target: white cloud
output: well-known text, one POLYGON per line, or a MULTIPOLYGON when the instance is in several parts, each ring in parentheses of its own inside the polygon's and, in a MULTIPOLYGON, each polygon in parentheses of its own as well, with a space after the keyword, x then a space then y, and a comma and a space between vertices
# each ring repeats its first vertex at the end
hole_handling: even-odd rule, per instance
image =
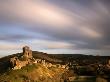
POLYGON ((23 44, 19 43, 18 44, 16 43, 6 42, 0 41, 0 50, 17 50, 21 48, 23 46, 25 46, 23 44))
POLYGON ((70 25, 72 22, 71 23, 71 18, 65 14, 67 12, 65 12, 61 9, 54 5, 52 5, 48 3, 45 2, 45 3, 41 1, 36 1, 36 2, 29 0, 25 0, 21 1, 17 0, 16 1, 12 1, 8 2, 0 3, 0 12, 7 14, 7 18, 11 20, 14 20, 12 19, 16 20, 17 22, 18 20, 23 21, 30 23, 35 23, 37 22, 51 26, 63 27, 66 26, 70 25), (14 18, 15 16, 15 19, 14 19, 14 18))
POLYGON ((102 34, 96 31, 91 28, 85 27, 81 27, 80 30, 84 32, 83 33, 84 35, 89 37, 92 38, 101 38, 102 36, 102 34))
MULTIPOLYGON (((39 24, 37 23, 44 25, 46 25, 48 27, 47 30, 49 29, 53 29, 54 32, 54 28, 57 34, 57 30, 61 30, 61 32, 62 34, 65 29, 69 30, 68 29, 72 30, 77 29, 80 33, 81 31, 81 35, 87 36, 87 34, 90 38, 93 37, 91 38, 101 37, 100 33, 97 32, 97 31, 87 28, 84 27, 84 28, 79 24, 83 21, 80 19, 85 19, 85 20, 88 18, 84 18, 83 16, 84 14, 86 15, 85 13, 83 14, 80 16, 80 14, 77 14, 71 11, 64 9, 60 8, 57 6, 53 4, 48 3, 50 2, 40 1, 24 0, 23 1, 17 0, 16 1, 12 1, 8 2, 0 3, 0 12, 2 12, 4 16, 4 12, 6 14, 5 17, 6 18, 8 19, 6 20, 14 21, 18 21, 18 19, 21 23, 23 22, 27 24, 32 24, 36 25, 36 23, 39 24), (60 28, 61 27, 63 28, 60 28)), ((94 21, 90 19, 94 19, 94 17, 91 18, 92 17, 88 15, 88 17, 90 17, 88 20, 92 22, 94 21)), ((97 17, 98 15, 93 13, 92 12, 93 16, 97 17)), ((87 25, 84 21, 83 24, 84 25, 87 27, 87 25)), ((39 27, 42 28, 46 28, 44 27, 39 27)), ((87 23, 89 23, 88 21, 87 23)))
POLYGON ((33 40, 31 41, 34 46, 35 44, 37 48, 41 48, 54 49, 68 49, 72 47, 74 45, 66 42, 58 41, 42 40, 33 40))

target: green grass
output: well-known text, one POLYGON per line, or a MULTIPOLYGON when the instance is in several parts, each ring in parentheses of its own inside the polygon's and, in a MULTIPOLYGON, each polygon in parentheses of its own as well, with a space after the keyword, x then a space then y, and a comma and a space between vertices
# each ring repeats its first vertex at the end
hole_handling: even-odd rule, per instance
POLYGON ((53 80, 57 82, 59 82, 59 78, 60 78, 63 72, 61 69, 58 69, 54 67, 48 68, 47 68, 41 64, 31 64, 33 65, 28 65, 20 69, 16 70, 11 70, 1 75, 0 76, 0 82, 45 82, 43 81, 49 82, 53 82, 53 80))
POLYGON ((26 79, 28 79, 27 75, 28 73, 33 71, 33 70, 37 68, 37 65, 33 64, 34 65, 28 65, 24 67, 21 69, 15 70, 11 70, 8 72, 1 75, 0 76, 0 82, 6 82, 4 81, 9 82, 11 82, 9 81, 14 82, 21 82, 26 79))

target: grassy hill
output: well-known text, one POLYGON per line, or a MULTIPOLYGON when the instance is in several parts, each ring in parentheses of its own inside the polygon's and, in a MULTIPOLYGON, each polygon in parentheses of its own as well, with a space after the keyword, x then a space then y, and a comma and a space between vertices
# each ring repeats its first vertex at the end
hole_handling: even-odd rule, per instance
MULTIPOLYGON (((21 53, 17 53, 15 54, 14 54, 0 58, 0 73, 3 73, 9 70, 10 65, 10 61, 9 63, 10 59, 11 58, 15 56, 19 57, 23 54, 21 53)), ((49 62, 54 63, 61 63, 63 61, 59 60, 61 59, 55 58, 55 56, 41 52, 35 51, 33 51, 32 54, 34 58, 44 59, 49 62)))
MULTIPOLYGON (((24 67, 23 67, 20 69, 15 70, 11 69, 10 58, 17 56, 15 57, 21 57, 22 53, 18 53, 16 54, 15 54, 7 56, 0 58, 0 82, 51 82, 55 81, 60 82, 60 80, 62 76, 63 72, 64 74, 65 69, 60 68, 56 67, 50 67, 46 68, 48 67, 42 65, 41 63, 33 64, 30 65, 30 64, 24 67)), ((35 59, 44 59, 48 62, 55 63, 53 64, 57 63, 61 63, 62 61, 57 58, 56 57, 49 54, 44 53, 35 51, 33 51, 32 54, 35 59)))
POLYGON ((47 68, 44 66, 40 64, 33 64, 31 65, 27 65, 27 66, 22 68, 22 69, 15 70, 11 70, 1 75, 0 76, 0 82, 53 82, 55 79, 55 82, 60 82, 61 75, 62 75, 65 70, 60 68, 50 67, 52 68, 47 68))

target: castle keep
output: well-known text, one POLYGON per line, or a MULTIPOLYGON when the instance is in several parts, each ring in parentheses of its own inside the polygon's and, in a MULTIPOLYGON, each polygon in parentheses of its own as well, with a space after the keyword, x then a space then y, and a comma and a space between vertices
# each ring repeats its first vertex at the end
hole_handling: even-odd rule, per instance
POLYGON ((32 59, 32 50, 29 50, 31 49, 27 46, 26 46, 24 47, 23 48, 23 57, 27 59, 32 59))

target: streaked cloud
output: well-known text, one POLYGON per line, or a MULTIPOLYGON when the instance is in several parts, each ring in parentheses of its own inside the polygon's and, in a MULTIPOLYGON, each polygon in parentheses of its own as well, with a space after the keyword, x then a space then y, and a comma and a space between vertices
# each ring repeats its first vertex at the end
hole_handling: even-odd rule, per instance
POLYGON ((48 49, 67 49, 72 48, 72 45, 66 42, 58 41, 44 40, 33 40, 32 43, 34 45, 36 45, 36 47, 48 49))
POLYGON ((69 0, 57 0, 59 1, 53 0, 47 0, 49 1, 43 0, 15 0, 11 0, 5 1, 7 0, 3 0, 1 1, 0 2, 0 45, 4 47, 0 47, 1 50, 10 48, 11 49, 18 48, 17 45, 21 46, 23 45, 27 45, 27 44, 33 48, 38 49, 44 49, 42 48, 49 50, 55 49, 63 51, 65 51, 61 49, 65 49, 68 53, 69 49, 71 50, 86 50, 90 49, 95 50, 104 50, 109 49, 110 41, 110 35, 109 37, 110 29, 110 22, 109 24, 110 18, 110 1, 108 0, 94 0, 90 1, 86 0, 73 0, 75 1, 69 0), (7 46, 5 44, 6 42, 7 46))
POLYGON ((84 32, 85 36, 87 36, 91 38, 93 37, 94 38, 101 38, 102 36, 102 34, 96 31, 91 29, 92 28, 82 27, 81 30, 82 31, 84 32))
POLYGON ((7 16, 5 18, 7 19, 5 20, 10 20, 14 22, 23 22, 28 23, 26 22, 31 23, 38 23, 36 22, 43 24, 50 25, 54 26, 55 25, 63 27, 66 25, 66 26, 70 24, 71 22, 70 17, 62 13, 66 13, 61 10, 63 9, 57 8, 57 6, 49 4, 50 3, 45 2, 45 3, 42 1, 37 1, 25 0, 21 1, 17 0, 18 1, 12 1, 8 2, 8 3, 4 1, 1 4, 0 2, 1 7, 0 8, 2 8, 4 9, 1 9, 2 15, 3 16, 7 16), (5 12, 5 15, 4 14, 5 12), (14 21, 15 20, 17 21, 14 21))
POLYGON ((19 44, 8 42, 0 41, 0 47, 1 45, 0 50, 19 50, 21 47, 22 46, 25 44, 19 44))

